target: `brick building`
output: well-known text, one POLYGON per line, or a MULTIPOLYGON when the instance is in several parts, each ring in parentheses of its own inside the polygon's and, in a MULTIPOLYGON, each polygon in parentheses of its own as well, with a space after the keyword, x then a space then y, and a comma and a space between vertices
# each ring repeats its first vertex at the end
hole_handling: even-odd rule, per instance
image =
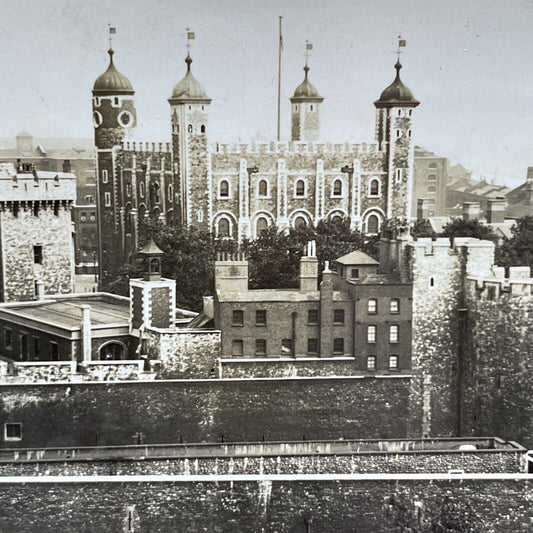
POLYGON ((417 146, 415 149, 414 162, 413 199, 411 214, 413 218, 419 216, 418 209, 418 199, 425 199, 425 210, 421 217, 424 218, 446 215, 446 186, 448 174, 448 159, 437 155, 422 148, 417 146))
POLYGON ((318 284, 318 261, 314 254, 312 242, 300 263, 300 288, 293 290, 248 290, 248 261, 225 257, 215 263, 214 327, 221 330, 221 358, 295 358, 349 360, 353 372, 409 372, 411 355, 411 283, 402 283, 397 273, 377 274, 377 262, 362 252, 353 253, 337 260, 342 266, 337 274, 327 269, 322 272, 322 281, 318 284), (364 274, 365 266, 373 273, 364 274), (344 272, 349 272, 349 280, 344 272))
POLYGON ((305 78, 291 99, 291 141, 287 143, 276 142, 229 145, 208 142, 208 120, 211 100, 192 72, 190 55, 186 59, 186 76, 174 87, 170 99, 171 142, 132 142, 137 120, 133 87, 129 79, 115 68, 111 48, 109 69, 97 79, 93 88, 93 114, 97 155, 99 233, 102 278, 104 282, 116 275, 119 266, 126 261, 138 243, 143 220, 149 217, 171 224, 195 225, 220 235, 239 239, 256 236, 265 227, 274 224, 281 228, 314 223, 326 218, 349 217, 353 226, 375 235, 386 218, 410 218, 411 206, 414 144, 412 138, 413 110, 420 104, 400 79, 401 64, 396 62, 396 77, 374 104, 376 109, 375 142, 358 144, 320 142, 320 109, 323 99, 309 80, 309 67, 305 67, 305 78))
POLYGON ((73 174, 32 170, 16 170, 14 164, 4 163, 0 165, 1 210, 0 215, 0 263, 0 300, 5 302, 33 300, 40 294, 72 293, 74 270, 74 258, 73 231, 71 219, 71 210, 76 197, 76 179, 73 174))

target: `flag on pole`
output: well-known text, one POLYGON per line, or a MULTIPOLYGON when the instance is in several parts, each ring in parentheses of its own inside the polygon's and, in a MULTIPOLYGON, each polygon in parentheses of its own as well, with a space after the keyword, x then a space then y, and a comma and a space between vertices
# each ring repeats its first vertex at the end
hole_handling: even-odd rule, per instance
POLYGON ((193 32, 188 31, 187 35, 187 39, 190 40, 194 40, 195 38, 195 33, 193 32))
POLYGON ((111 35, 116 34, 116 27, 111 27, 110 25, 109 30, 109 34, 111 35))
POLYGON ((306 50, 313 50, 313 44, 311 43, 306 43, 306 50))
POLYGON ((399 42, 398 46, 401 47, 405 47, 406 45, 406 40, 402 39, 400 39, 399 42))

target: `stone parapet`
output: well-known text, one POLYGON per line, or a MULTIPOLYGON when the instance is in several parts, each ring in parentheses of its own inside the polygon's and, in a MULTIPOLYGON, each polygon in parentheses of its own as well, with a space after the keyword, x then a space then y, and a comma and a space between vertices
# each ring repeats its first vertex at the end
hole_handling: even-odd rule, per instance
POLYGON ((171 153, 171 142, 159 142, 137 141, 122 141, 121 147, 123 151, 132 152, 154 152, 171 153))

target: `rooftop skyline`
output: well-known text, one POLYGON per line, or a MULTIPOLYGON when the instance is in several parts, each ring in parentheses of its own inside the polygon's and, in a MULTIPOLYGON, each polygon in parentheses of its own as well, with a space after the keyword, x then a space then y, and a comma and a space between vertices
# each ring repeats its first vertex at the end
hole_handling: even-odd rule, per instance
POLYGON ((490 4, 475 0, 465 5, 457 0, 428 3, 421 0, 360 2, 333 0, 325 4, 316 0, 263 3, 234 0, 188 2, 163 0, 149 2, 142 0, 82 3, 59 0, 44 4, 31 0, 25 4, 5 6, 3 31, 0 35, 0 56, 4 72, 0 84, 0 137, 11 137, 23 129, 38 137, 92 137, 91 92, 95 79, 108 68, 108 24, 118 28, 113 40, 115 66, 130 79, 135 90, 138 119, 136 138, 151 141, 170 140, 170 114, 167 99, 186 70, 186 27, 197 34, 191 48, 192 71, 213 101, 210 108, 209 141, 272 140, 276 137, 277 102, 278 16, 283 16, 282 102, 281 140, 289 138, 289 98, 304 78, 305 40, 312 42, 309 79, 324 99, 321 115, 323 141, 371 142, 374 138, 374 102, 394 78, 398 35, 408 42, 401 55, 402 79, 421 103, 415 112, 414 137, 416 144, 473 170, 475 175, 514 186, 525 180, 527 166, 533 165, 533 119, 528 96, 533 86, 533 72, 528 67, 532 47, 529 30, 533 4, 524 0, 508 3, 499 0, 490 4))

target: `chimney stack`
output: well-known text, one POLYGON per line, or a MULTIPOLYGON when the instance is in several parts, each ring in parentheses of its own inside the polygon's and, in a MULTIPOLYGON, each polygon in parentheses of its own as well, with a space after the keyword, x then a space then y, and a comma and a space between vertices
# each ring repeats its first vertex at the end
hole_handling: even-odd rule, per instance
POLYGON ((496 198, 494 199, 489 199, 487 202, 486 218, 488 223, 503 223, 505 218, 505 210, 507 206, 507 200, 504 198, 496 198))
POLYGON ((316 256, 316 241, 309 241, 306 246, 306 253, 300 260, 300 292, 313 292, 318 290, 318 260, 316 256))
POLYGON ((463 219, 466 221, 474 220, 475 219, 479 219, 480 213, 480 202, 463 202, 463 219))

